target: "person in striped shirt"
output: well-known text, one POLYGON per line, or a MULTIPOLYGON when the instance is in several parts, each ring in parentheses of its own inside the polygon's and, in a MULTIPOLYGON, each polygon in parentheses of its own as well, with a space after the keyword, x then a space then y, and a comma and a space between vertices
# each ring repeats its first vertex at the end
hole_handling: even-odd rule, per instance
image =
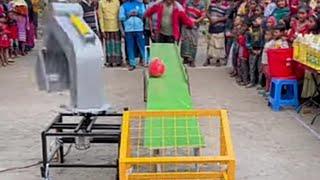
POLYGON ((206 12, 205 14, 206 5, 204 1, 202 0, 190 0, 186 3, 185 7, 187 16, 192 19, 195 23, 195 26, 193 27, 182 26, 181 35, 182 33, 181 40, 181 56, 184 60, 184 64, 188 64, 192 67, 195 67, 195 60, 197 51, 197 47, 199 32, 199 26, 198 24, 205 18, 206 12))
POLYGON ((228 18, 231 11, 230 12, 230 7, 225 5, 224 0, 217 0, 216 3, 211 3, 211 4, 208 9, 207 16, 210 22, 209 28, 209 32, 210 36, 208 42, 208 46, 207 59, 205 63, 204 62, 204 66, 207 66, 211 64, 210 60, 212 59, 216 62, 214 64, 218 66, 219 66, 221 62, 224 66, 226 63, 225 40, 225 38, 226 22, 228 18))
POLYGON ((79 3, 83 10, 84 14, 83 13, 83 18, 84 20, 93 31, 98 35, 99 35, 98 33, 99 31, 98 30, 99 28, 97 23, 96 4, 97 3, 96 0, 81 0, 79 3))

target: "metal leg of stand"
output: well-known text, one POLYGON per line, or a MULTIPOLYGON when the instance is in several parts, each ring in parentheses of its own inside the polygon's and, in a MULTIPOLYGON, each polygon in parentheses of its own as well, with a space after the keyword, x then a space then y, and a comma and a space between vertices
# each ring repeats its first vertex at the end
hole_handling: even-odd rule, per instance
POLYGON ((317 81, 317 78, 314 73, 311 74, 314 84, 315 82, 316 87, 316 91, 318 94, 319 96, 320 94, 320 82, 317 81))
MULTIPOLYGON (((64 163, 64 144, 62 140, 61 147, 60 145, 58 153, 59 157, 59 161, 60 163, 64 163)), ((63 123, 63 118, 61 117, 58 121, 59 123, 63 123)), ((63 132, 63 130, 61 129, 57 129, 57 132, 63 132)))
POLYGON ((313 125, 314 124, 316 119, 317 119, 318 116, 320 116, 320 113, 317 114, 317 116, 316 114, 312 120, 311 125, 313 125))
POLYGON ((47 161, 47 141, 45 133, 47 132, 43 131, 41 134, 42 144, 42 156, 43 158, 41 170, 41 176, 46 179, 48 178, 47 175, 48 177, 48 173, 47 170, 48 172, 47 161))
POLYGON ((318 96, 319 94, 320 96, 320 82, 318 82, 316 77, 314 73, 311 73, 311 76, 314 83, 316 87, 316 89, 313 93, 312 95, 307 101, 302 104, 296 109, 297 113, 300 113, 301 110, 303 106, 304 106, 310 103, 311 105, 311 103, 317 106, 320 106, 320 104, 313 99, 318 96))
POLYGON ((315 91, 313 95, 307 100, 296 108, 296 112, 299 113, 301 112, 303 106, 305 106, 309 104, 314 104, 318 106, 320 105, 315 101, 314 102, 314 97, 316 97, 317 93, 317 91, 315 91))
POLYGON ((97 117, 93 117, 95 118, 92 118, 90 123, 88 125, 86 129, 86 132, 91 132, 92 130, 92 128, 97 119, 97 117))
MULTIPOLYGON (((316 90, 314 94, 313 98, 317 96, 318 95, 320 95, 320 81, 318 84, 317 78, 314 73, 310 74, 312 75, 312 78, 316 86, 316 90)), ((320 117, 320 113, 317 114, 317 116, 316 114, 312 120, 311 124, 312 126, 319 115, 320 117)), ((316 101, 312 99, 313 103, 317 105, 318 107, 319 105, 319 103, 315 102, 316 101)))
MULTIPOLYGON (((119 158, 118 159, 117 157, 117 163, 116 161, 117 166, 116 171, 117 171, 116 174, 116 178, 114 179, 119 180, 120 179, 119 176, 119 158)), ((121 132, 119 136, 118 151, 118 157, 120 156, 120 146, 121 136, 121 132)))
POLYGON ((147 65, 148 63, 149 65, 149 59, 150 53, 149 55, 148 49, 150 49, 150 46, 146 46, 144 47, 145 49, 145 54, 144 59, 147 65))

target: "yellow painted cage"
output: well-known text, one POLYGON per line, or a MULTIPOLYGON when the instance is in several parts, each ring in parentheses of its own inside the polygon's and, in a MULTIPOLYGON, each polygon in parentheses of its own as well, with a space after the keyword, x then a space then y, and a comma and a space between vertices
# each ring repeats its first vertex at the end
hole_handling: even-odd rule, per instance
POLYGON ((128 111, 124 112, 122 126, 120 151, 119 166, 119 170, 120 180, 142 180, 147 179, 151 180, 162 179, 217 179, 234 180, 236 165, 234 152, 231 137, 228 117, 226 110, 188 110, 186 111, 128 111))

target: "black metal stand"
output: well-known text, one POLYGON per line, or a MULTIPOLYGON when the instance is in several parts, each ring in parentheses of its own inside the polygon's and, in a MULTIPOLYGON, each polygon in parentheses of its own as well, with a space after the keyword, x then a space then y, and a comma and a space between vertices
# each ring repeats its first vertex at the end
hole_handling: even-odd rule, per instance
MULTIPOLYGON (((313 96, 312 97, 312 102, 318 106, 319 108, 319 103, 317 103, 314 99, 315 97, 320 95, 320 82, 317 81, 317 78, 315 74, 314 73, 310 74, 312 75, 312 78, 316 86, 316 90, 313 96)), ((319 112, 317 115, 316 114, 312 120, 311 125, 313 125, 315 121, 320 114, 319 112)))
MULTIPOLYGON (((315 91, 314 91, 312 96, 305 102, 298 107, 297 110, 298 114, 300 112, 303 106, 308 105, 314 105, 318 107, 320 107, 320 104, 315 100, 320 94, 320 82, 317 81, 317 79, 316 74, 312 72, 311 74, 312 78, 313 81, 316 87, 315 91)), ((320 114, 320 113, 316 115, 315 115, 312 120, 311 125, 313 125, 315 121, 320 114)))
POLYGON ((116 164, 68 164, 64 164, 64 144, 75 144, 78 149, 87 149, 91 146, 82 142, 82 146, 80 142, 79 144, 79 139, 83 140, 86 139, 88 143, 92 144, 97 143, 114 144, 118 144, 118 153, 119 155, 120 136, 120 132, 121 124, 96 123, 97 118, 102 117, 122 117, 122 113, 112 113, 102 112, 98 114, 84 113, 77 114, 71 113, 60 113, 47 128, 43 131, 41 135, 42 143, 42 152, 43 160, 41 170, 41 174, 43 178, 48 179, 49 177, 49 168, 117 168, 117 180, 118 178, 118 160, 116 157, 116 164), (79 118, 77 123, 68 123, 64 122, 64 117, 77 117, 79 118), (54 147, 48 149, 48 137, 55 137, 54 147), (58 162, 53 162, 54 158, 58 158, 58 162))

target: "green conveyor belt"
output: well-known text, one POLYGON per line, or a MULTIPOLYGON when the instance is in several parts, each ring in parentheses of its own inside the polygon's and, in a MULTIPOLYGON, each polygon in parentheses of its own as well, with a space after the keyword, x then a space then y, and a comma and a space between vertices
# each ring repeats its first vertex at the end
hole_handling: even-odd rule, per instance
MULTIPOLYGON (((177 46, 173 44, 159 44, 153 43, 151 49, 151 59, 158 56, 165 63, 166 71, 162 77, 158 78, 153 78, 151 76, 148 80, 147 93, 148 91, 147 102, 147 110, 189 110, 193 108, 191 97, 189 91, 187 75, 186 75, 184 67, 182 64, 177 46)), ((200 131, 199 125, 197 119, 175 118, 160 118, 148 119, 145 124, 144 143, 146 147, 153 148, 184 147, 200 147, 204 146, 204 139, 200 131)))

